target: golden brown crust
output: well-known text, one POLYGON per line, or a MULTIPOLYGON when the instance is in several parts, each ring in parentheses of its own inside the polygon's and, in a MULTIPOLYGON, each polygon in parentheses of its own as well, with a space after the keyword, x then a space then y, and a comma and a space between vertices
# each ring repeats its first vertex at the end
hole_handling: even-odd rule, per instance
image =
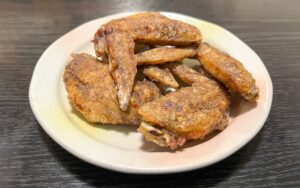
POLYGON ((107 41, 108 47, 107 52, 109 59, 109 69, 117 87, 117 94, 121 110, 126 111, 130 100, 133 86, 135 77, 137 71, 136 66, 136 62, 134 56, 134 43, 131 37, 124 33, 113 33, 107 37, 107 41))
POLYGON ((109 61, 109 67, 117 88, 117 94, 121 110, 127 111, 136 72, 136 59, 134 55, 134 49, 135 45, 134 42, 153 44, 185 45, 199 43, 201 39, 201 32, 195 27, 185 23, 167 18, 158 13, 147 12, 145 13, 139 13, 123 18, 111 21, 101 26, 99 30, 95 33, 93 42, 95 46, 96 55, 104 59, 107 54, 109 61))
POLYGON ((165 66, 169 67, 174 74, 187 84, 193 86, 183 88, 144 105, 140 108, 139 113, 142 117, 142 122, 137 130, 144 135, 146 140, 151 141, 163 147, 168 147, 173 150, 183 145, 186 141, 194 139, 202 139, 208 134, 216 130, 223 130, 228 124, 228 117, 230 102, 230 97, 228 91, 221 85, 217 82, 208 78, 205 73, 200 73, 184 64, 178 63, 170 63, 165 66))
POLYGON ((167 17, 155 12, 145 12, 143 13, 138 13, 124 18, 113 20, 101 26, 94 36, 95 49, 97 56, 101 56, 105 51, 105 37, 109 35, 114 32, 124 32, 133 37, 135 41, 149 44, 166 45, 172 45, 177 46, 188 45, 200 42, 202 37, 200 31, 195 27, 185 23, 167 18, 167 17))
POLYGON ((177 82, 173 76, 168 68, 163 68, 156 66, 149 66, 144 69, 143 73, 151 79, 151 80, 160 82, 161 83, 166 86, 170 86, 171 87, 176 88, 179 86, 177 82))
POLYGON ((228 113, 228 108, 230 104, 230 96, 228 92, 222 85, 215 81, 200 73, 195 70, 184 64, 170 64, 171 69, 174 74, 178 76, 181 80, 185 82, 186 84, 191 85, 195 83, 200 84, 201 86, 206 88, 208 92, 212 92, 213 93, 217 96, 214 100, 219 100, 218 103, 219 104, 218 108, 219 108, 226 113, 228 113))
POLYGON ((243 97, 249 101, 254 101, 258 98, 259 94, 259 90, 255 84, 255 81, 252 76, 244 67, 240 62, 227 54, 217 49, 206 43, 202 43, 199 49, 198 54, 198 58, 204 68, 208 72, 219 81, 223 83, 227 87, 231 90, 240 93, 243 97))
POLYGON ((72 55, 73 58, 70 63, 66 66, 64 74, 64 80, 68 94, 68 97, 72 105, 84 116, 87 121, 95 123, 127 124, 139 124, 140 118, 137 113, 135 109, 129 109, 126 113, 120 110, 118 101, 117 96, 117 91, 114 82, 112 78, 107 64, 102 63, 96 60, 93 56, 86 54, 76 54, 72 55))
POLYGON ((153 83, 146 80, 142 80, 144 81, 138 81, 135 85, 133 89, 133 91, 131 99, 131 107, 138 109, 144 104, 151 101, 155 100, 161 96, 160 91, 158 87, 153 83))
POLYGON ((240 62, 206 43, 200 44, 202 36, 199 30, 195 27, 182 22, 170 19, 158 13, 152 12, 135 14, 121 19, 113 20, 102 26, 94 35, 95 53, 109 64, 106 64, 87 54, 76 54, 71 61, 65 68, 64 79, 70 102, 89 122, 98 123, 123 124, 140 124, 138 131, 142 133, 146 139, 164 147, 174 149, 185 144, 186 141, 194 139, 202 139, 208 134, 216 130, 223 130, 228 124, 228 117, 230 102, 230 97, 228 92, 219 81, 231 90, 240 93, 246 100, 255 101, 258 97, 259 91, 252 76, 243 66, 240 62), (201 69, 201 73, 185 65, 176 62, 188 57, 198 58, 205 70, 201 69), (158 87, 153 83, 145 79, 141 81, 146 76, 153 80, 158 81, 162 88, 169 86, 176 91, 162 96, 158 87), (170 70, 179 78, 180 89, 176 90, 179 85, 173 76, 170 70), (142 66, 136 79, 137 64, 150 66, 142 66), (169 63, 164 65, 157 64, 169 63))
POLYGON ((64 76, 64 80, 69 99, 73 107, 81 113, 87 121, 95 123, 127 124, 137 125, 141 122, 141 118, 138 114, 138 109, 144 104, 156 99, 160 96, 160 92, 157 86, 151 82, 145 80, 141 82, 137 82, 134 86, 130 105, 128 111, 125 112, 120 110, 117 95, 117 90, 109 70, 108 65, 99 61, 94 57, 90 55, 82 53, 83 54, 76 54, 72 55, 73 58, 65 68, 64 76))
POLYGON ((218 91, 212 91, 201 84, 196 83, 192 86, 183 88, 177 91, 166 95, 144 105, 139 109, 139 113, 142 117, 143 121, 148 122, 156 126, 159 126, 180 135, 184 135, 188 139, 192 139, 203 138, 207 134, 214 130, 216 126, 225 120, 227 118, 226 113, 229 107, 230 102, 229 98, 223 98, 218 91))
POLYGON ((174 63, 170 64, 168 64, 168 67, 170 67, 171 71, 183 81, 187 84, 190 85, 191 85, 196 82, 200 82, 204 84, 206 84, 206 82, 210 82, 211 80, 206 77, 202 75, 198 72, 195 70, 184 64, 174 63))
POLYGON ((136 60, 138 64, 138 65, 147 64, 161 64, 169 62, 180 61, 185 58, 192 57, 196 55, 197 53, 196 49, 192 48, 177 48, 163 47, 160 47, 152 49, 140 53, 136 54, 136 60))

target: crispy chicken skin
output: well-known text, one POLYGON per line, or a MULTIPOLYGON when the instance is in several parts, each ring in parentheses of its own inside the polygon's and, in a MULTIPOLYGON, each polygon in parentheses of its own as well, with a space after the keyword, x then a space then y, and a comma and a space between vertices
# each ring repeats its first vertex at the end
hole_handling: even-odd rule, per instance
POLYGON ((197 71, 185 64, 175 63, 169 63, 171 64, 167 64, 167 65, 174 74, 175 75, 181 79, 184 82, 189 85, 191 85, 196 82, 200 82, 205 85, 207 81, 209 83, 208 87, 210 86, 212 82, 216 84, 213 85, 219 85, 209 73, 200 67, 197 68, 197 71))
POLYGON ((177 82, 173 76, 168 68, 163 68, 156 66, 149 66, 144 69, 143 73, 151 79, 151 80, 160 82, 161 83, 166 86, 170 86, 171 87, 176 88, 179 86, 177 82))
POLYGON ((159 88, 153 83, 149 81, 145 80, 141 81, 138 81, 135 85, 133 89, 133 91, 131 99, 131 107, 137 109, 137 110, 144 104, 148 102, 150 102, 159 98, 161 95, 159 88))
POLYGON ((232 91, 237 92, 248 101, 255 101, 259 96, 259 88, 255 85, 255 81, 252 76, 244 67, 240 62, 229 55, 217 49, 206 43, 202 43, 199 48, 198 53, 198 58, 205 70, 211 74, 214 78, 221 82, 232 91))
POLYGON ((110 71, 117 87, 117 94, 121 110, 126 111, 128 108, 129 101, 130 99, 135 76, 137 71, 136 68, 137 63, 134 54, 135 42, 151 44, 168 45, 184 45, 200 43, 201 39, 201 32, 195 27, 185 23, 167 18, 158 13, 153 13, 149 12, 147 13, 139 13, 123 18, 111 21, 101 26, 99 30, 95 33, 93 42, 95 46, 96 55, 104 59, 108 56, 110 71))
POLYGON ((106 42, 105 37, 115 32, 121 32, 126 33, 132 37, 136 42, 159 45, 171 45, 178 46, 194 44, 200 42, 202 38, 200 31, 195 27, 185 23, 175 20, 167 18, 167 17, 155 12, 146 12, 142 13, 138 13, 124 18, 113 20, 101 26, 95 34, 93 40, 95 49, 97 56, 102 56, 105 51, 106 46, 106 42))
POLYGON ((138 65, 147 64, 162 64, 168 62, 181 61, 182 59, 195 56, 197 53, 196 49, 192 48, 178 48, 162 47, 158 47, 153 49, 152 49, 136 54, 136 60, 138 64, 138 65))
POLYGON ((202 74, 184 64, 172 64, 172 72, 176 75, 184 82, 189 85, 194 85, 192 84, 196 83, 206 88, 208 92, 212 92, 213 93, 217 96, 214 100, 218 100, 218 108, 228 114, 229 112, 230 99, 230 95, 228 91, 219 83, 218 82, 207 77, 206 74, 202 74))
POLYGON ((169 65, 168 63, 168 67, 170 67, 171 71, 183 81, 187 84, 190 85, 191 85, 196 82, 200 82, 204 84, 205 84, 206 81, 211 82, 211 80, 204 76, 202 74, 191 68, 185 64, 174 63, 170 63, 169 65))
POLYGON ((113 80, 110 73, 108 65, 100 62, 94 57, 90 55, 82 53, 84 54, 73 54, 72 56, 73 58, 67 66, 66 66, 64 74, 64 80, 68 94, 69 99, 74 108, 78 110, 84 117, 88 121, 94 123, 128 124, 137 124, 140 122, 140 118, 136 112, 136 110, 130 109, 126 112, 120 110, 118 101, 117 96, 117 91, 113 80))
MULTIPOLYGON (((158 47, 150 49, 148 45, 140 44, 139 43, 135 45, 134 53, 135 51, 135 59, 138 65, 157 65, 166 63, 171 62, 180 61, 184 59, 184 58, 188 58, 195 57, 197 53, 197 49, 196 49, 192 47, 180 48, 162 46, 164 47, 158 47)), ((108 61, 105 54, 105 56, 101 58, 103 62, 108 62, 108 61)))
POLYGON ((87 121, 94 123, 139 125, 138 131, 143 134, 146 140, 153 142, 163 147, 167 147, 173 150, 184 145, 188 140, 201 139, 215 130, 223 130, 228 124, 229 107, 231 102, 229 91, 237 92, 248 101, 255 102, 259 96, 259 90, 252 76, 238 60, 210 45, 202 41, 201 31, 190 24, 171 19, 156 12, 144 12, 113 20, 101 26, 94 35, 93 43, 97 58, 87 54, 73 54, 72 59, 66 67, 63 76, 70 103, 87 121), (183 63, 193 66, 193 60, 181 62, 185 58, 192 58, 200 60, 201 68, 197 71, 183 63), (155 82, 148 81, 150 79, 155 82))
MULTIPOLYGON (((170 93, 144 105, 139 109, 139 113, 142 117, 143 122, 138 130, 143 133, 151 126, 157 129, 164 129, 171 132, 173 134, 177 135, 176 137, 172 136, 172 138, 179 138, 172 141, 172 143, 165 142, 164 144, 160 144, 174 149, 179 146, 183 145, 186 140, 197 139, 202 139, 206 135, 215 130, 225 127, 228 123, 227 114, 230 102, 229 98, 225 97, 217 90, 211 90, 214 86, 208 88, 200 83, 196 82, 191 86, 182 88, 176 92, 170 93)), ((148 132, 147 134, 152 134, 152 140, 158 138, 154 133, 148 132)), ((147 135, 145 138, 156 143, 159 141, 151 140, 151 136, 147 135)))
POLYGON ((138 109, 145 103, 156 99, 160 96, 160 92, 157 86, 151 82, 145 80, 141 82, 137 82, 134 87, 130 105, 128 111, 124 112, 120 110, 117 95, 117 91, 114 82, 110 73, 108 65, 99 61, 94 57, 90 55, 82 53, 83 54, 72 54, 73 58, 67 66, 66 66, 64 74, 64 80, 69 99, 73 107, 81 113, 87 121, 94 123, 126 124, 130 124, 137 125, 141 122, 141 118, 138 114, 138 109))
POLYGON ((135 77, 137 71, 136 66, 136 62, 134 56, 134 43, 130 36, 124 33, 113 33, 107 37, 108 49, 107 48, 108 53, 109 63, 109 69, 117 87, 117 94, 121 110, 126 111, 130 100, 133 86, 135 77))

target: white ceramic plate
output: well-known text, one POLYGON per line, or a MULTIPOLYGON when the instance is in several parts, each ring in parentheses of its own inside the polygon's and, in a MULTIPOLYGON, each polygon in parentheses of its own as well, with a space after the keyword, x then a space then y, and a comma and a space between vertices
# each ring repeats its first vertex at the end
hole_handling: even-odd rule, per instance
POLYGON ((92 126, 75 113, 68 101, 62 77, 64 69, 70 58, 71 53, 87 52, 94 55, 93 46, 91 42, 93 35, 99 26, 113 19, 123 17, 133 13, 123 13, 93 20, 78 27, 61 37, 48 47, 37 62, 32 78, 29 93, 30 104, 34 114, 45 131, 60 145, 68 151, 83 160, 104 168, 127 173, 143 173, 147 174, 179 172, 205 167, 223 159, 234 153, 252 139, 262 127, 269 113, 272 101, 272 83, 269 75, 263 63, 253 50, 233 34, 220 26, 198 19, 175 13, 163 12, 166 16, 192 24, 199 28, 203 34, 204 40, 225 51, 242 62, 246 68, 252 73, 260 90, 260 97, 256 105, 245 102, 234 105, 229 125, 225 130, 204 142, 196 141, 191 142, 181 150, 174 152, 162 149, 151 143, 144 141, 142 135, 137 132, 135 127, 125 126, 114 126, 104 125, 92 126))

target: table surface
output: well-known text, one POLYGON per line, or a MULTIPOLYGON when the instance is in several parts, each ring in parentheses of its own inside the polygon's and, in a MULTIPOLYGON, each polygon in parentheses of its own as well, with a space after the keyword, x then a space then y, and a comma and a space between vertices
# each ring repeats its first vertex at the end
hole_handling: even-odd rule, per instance
POLYGON ((23 1, 8 1, 0 1, 0 187, 96 187, 100 186, 113 187, 132 187, 165 185, 166 186, 213 187, 300 187, 300 60, 300 1, 261 0, 243 1, 234 0, 220 1, 181 1, 177 0, 167 1, 162 0, 150 1, 145 0, 135 1, 116 0, 96 1, 41 1, 37 0, 23 1), (225 27, 234 33, 254 49, 264 62, 272 78, 274 89, 273 105, 269 116, 263 128, 255 138, 240 150, 228 158, 216 164, 206 168, 183 173, 164 175, 133 175, 119 173, 96 167, 80 160, 63 149, 50 138, 42 129, 33 114, 29 105, 28 92, 30 81, 34 67, 39 57, 48 46, 60 36, 77 26, 90 20, 115 13, 141 10, 158 11, 162 10, 181 13, 213 22, 225 27))

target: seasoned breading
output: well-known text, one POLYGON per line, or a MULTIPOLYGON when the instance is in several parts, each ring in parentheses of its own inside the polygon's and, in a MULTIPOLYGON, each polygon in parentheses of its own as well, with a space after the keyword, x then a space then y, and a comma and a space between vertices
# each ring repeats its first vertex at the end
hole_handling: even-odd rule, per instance
POLYGON ((130 36, 124 33, 113 33, 107 37, 108 49, 107 49, 109 60, 109 69, 117 87, 117 94, 121 110, 126 111, 130 100, 133 86, 135 77, 137 71, 136 66, 137 65, 134 56, 134 43, 130 36))
MULTIPOLYGON (((215 81, 213 77, 206 71, 200 67, 197 68, 197 71, 185 64, 177 63, 169 63, 171 64, 167 64, 167 65, 175 75, 179 77, 180 79, 186 83, 186 84, 191 85, 196 82, 200 82, 204 84, 207 82, 215 81)), ((216 83, 218 82, 213 82, 216 83)))
POLYGON ((136 54, 136 60, 138 64, 138 65, 147 64, 161 64, 169 62, 180 61, 185 58, 192 57, 196 55, 197 53, 196 49, 192 48, 193 47, 187 48, 178 48, 162 47, 159 47, 152 49, 136 54))
POLYGON ((147 81, 137 82, 134 86, 131 101, 128 111, 124 112, 120 110, 117 95, 117 91, 114 82, 110 73, 108 65, 99 61, 94 57, 90 55, 82 53, 83 54, 76 54, 72 55, 73 58, 67 66, 66 66, 64 74, 64 80, 68 94, 68 97, 73 107, 81 113, 87 121, 95 123, 125 124, 138 125, 141 121, 140 117, 137 112, 140 107, 145 103, 149 102, 156 99, 160 96, 160 92, 157 86, 151 82, 147 81))
POLYGON ((195 27, 186 23, 179 21, 167 18, 167 17, 155 12, 146 12, 142 13, 138 13, 124 18, 113 20, 101 26, 95 34, 93 40, 97 56, 102 56, 103 53, 105 53, 106 43, 105 37, 115 32, 121 32, 126 33, 132 37, 136 42, 140 42, 149 44, 164 45, 171 45, 178 46, 194 44, 200 42, 202 38, 200 31, 195 27))
POLYGON ((209 83, 211 80, 204 76, 200 73, 195 70, 184 64, 176 63, 169 63, 168 66, 174 74, 180 78, 180 79, 186 83, 186 84, 191 85, 196 82, 200 82, 204 84, 208 81, 209 83))
POLYGON ((87 54, 72 54, 73 58, 65 68, 63 76, 70 103, 87 121, 94 123, 139 125, 138 131, 143 134, 146 140, 153 142, 163 147, 168 147, 172 150, 184 145, 188 140, 201 139, 215 130, 223 130, 228 124, 229 107, 231 100, 228 90, 238 93, 249 101, 255 101, 259 96, 259 91, 252 76, 238 60, 206 43, 201 43, 202 38, 201 33, 196 27, 183 22, 171 19, 156 12, 144 12, 111 21, 101 26, 94 35, 93 41, 97 58, 87 54), (201 64, 200 68, 195 69, 194 62, 201 64), (155 82, 148 81, 148 77, 155 82), (193 58, 193 60, 183 58, 193 58))
MULTIPOLYGON (((197 55, 197 51, 198 50, 193 47, 180 48, 174 47, 165 47, 167 46, 151 48, 147 45, 138 43, 139 44, 135 44, 135 50, 134 48, 135 58, 138 65, 153 65, 162 64, 170 62, 180 61, 184 59, 185 58, 191 58, 197 55)), ((103 56, 105 62, 108 62, 106 56, 103 56)))
POLYGON ((184 64, 171 64, 171 69, 174 74, 178 76, 181 80, 185 82, 186 84, 191 85, 195 83, 199 84, 203 87, 205 87, 208 91, 209 92, 213 92, 213 93, 218 96, 213 100, 219 100, 218 103, 219 104, 218 108, 227 113, 229 113, 229 109, 228 107, 230 103, 230 97, 229 93, 222 85, 215 81, 209 78, 205 75, 200 73, 195 70, 184 64))
MULTIPOLYGON (((228 123, 227 114, 230 102, 229 98, 225 97, 217 90, 211 90, 214 86, 208 88, 200 83, 196 82, 190 87, 182 88, 176 92, 170 93, 154 101, 145 104, 139 109, 139 113, 142 117, 143 122, 145 122, 159 129, 164 129, 174 134, 178 135, 178 138, 184 137, 186 140, 195 139, 202 139, 204 136, 221 127, 225 127, 228 123)), ((171 147, 171 149, 175 149, 178 145, 170 144, 166 143, 166 146, 171 147)), ((182 142, 180 142, 181 146, 182 142)))
POLYGON ((166 86, 170 86, 171 87, 176 88, 179 86, 177 82, 173 76, 168 68, 163 68, 156 66, 149 66, 144 69, 143 73, 151 79, 151 80, 160 82, 161 83, 166 86))
POLYGON ((86 54, 76 54, 72 55, 73 58, 70 63, 66 66, 64 74, 64 79, 69 99, 74 108, 76 108, 84 117, 87 121, 95 123, 127 124, 139 124, 140 119, 135 109, 129 109, 126 113, 120 110, 118 101, 117 96, 117 91, 113 80, 110 74, 109 68, 107 64, 102 63, 96 60, 93 56, 86 54))
POLYGON ((144 104, 151 101, 155 100, 159 98, 161 94, 159 88, 153 83, 149 81, 145 80, 141 81, 138 81, 134 86, 132 95, 131 100, 131 107, 137 109, 138 109, 144 104))
POLYGON ((198 53, 198 58, 205 70, 211 74, 215 78, 222 83, 231 90, 237 92, 242 96, 249 101, 255 101, 259 96, 259 88, 255 85, 255 81, 252 76, 244 67, 240 62, 224 52, 217 49, 206 43, 202 43, 199 48, 198 53))
POLYGON ((221 96, 218 92, 213 92, 208 88, 197 83, 190 87, 185 87, 175 92, 165 95, 154 101, 147 103, 140 108, 139 112, 142 116, 143 120, 176 132, 180 133, 184 133, 192 131, 196 125, 192 122, 200 118, 196 115, 201 115, 204 111, 208 111, 211 109, 216 108, 222 113, 226 111, 229 106, 230 102, 229 100, 224 101, 220 100, 216 100, 221 96))
POLYGON ((121 110, 127 111, 136 72, 136 60, 134 53, 135 42, 152 44, 183 45, 200 43, 201 39, 201 33, 197 28, 188 24, 178 21, 170 19, 157 13, 147 13, 140 13, 120 19, 110 21, 102 26, 96 33, 94 37, 94 40, 96 55, 104 59, 108 55, 109 63, 109 67, 112 75, 117 87, 117 94, 121 110))

